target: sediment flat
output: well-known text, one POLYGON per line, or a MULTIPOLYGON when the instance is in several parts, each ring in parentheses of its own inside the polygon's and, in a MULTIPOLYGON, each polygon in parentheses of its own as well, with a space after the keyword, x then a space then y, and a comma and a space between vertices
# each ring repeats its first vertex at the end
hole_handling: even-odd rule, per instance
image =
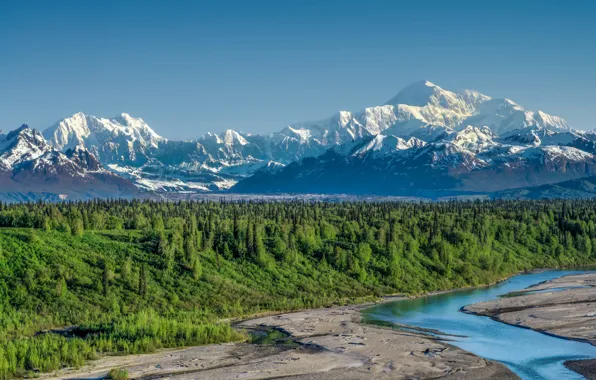
MULTIPOLYGON (((522 291, 511 293, 502 298, 465 306, 462 311, 479 315, 488 316, 498 321, 569 339, 577 340, 596 345, 596 273, 587 273, 562 277, 534 285, 522 291)), ((596 378, 596 361, 592 360, 576 361, 565 363, 570 368, 590 379, 596 378)))
POLYGON ((63 370, 45 378, 101 378, 112 368, 125 368, 132 379, 147 379, 174 378, 178 380, 189 379, 266 379, 281 378, 306 380, 347 379, 431 379, 435 378, 456 379, 519 379, 502 364, 484 359, 426 335, 362 324, 360 312, 364 306, 341 306, 270 316, 244 321, 237 324, 238 328, 253 329, 278 329, 291 335, 299 346, 259 345, 247 343, 236 343, 212 345, 173 350, 165 350, 151 354, 116 357, 105 357, 93 362, 78 370, 63 370))
POLYGON ((596 345, 596 273, 589 273, 562 277, 538 284, 519 292, 512 293, 505 297, 493 300, 465 306, 462 310, 475 314, 487 316, 508 324, 525 327, 562 337, 588 342, 596 345))

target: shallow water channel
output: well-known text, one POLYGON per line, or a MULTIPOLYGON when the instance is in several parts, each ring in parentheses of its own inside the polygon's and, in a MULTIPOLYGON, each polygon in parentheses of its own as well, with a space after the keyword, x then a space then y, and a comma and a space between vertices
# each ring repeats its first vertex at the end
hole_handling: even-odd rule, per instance
POLYGON ((567 369, 563 364, 567 360, 590 358, 596 358, 596 347, 589 344, 558 338, 527 329, 512 326, 495 321, 487 317, 471 315, 461 312, 460 308, 466 305, 494 299, 509 292, 519 291, 537 283, 570 274, 584 273, 588 271, 557 270, 530 274, 519 275, 497 285, 485 288, 456 291, 413 299, 399 301, 377 305, 363 312, 365 321, 374 323, 375 321, 405 324, 425 329, 439 330, 450 343, 465 350, 486 358, 502 362, 523 379, 584 379, 581 375, 567 369))

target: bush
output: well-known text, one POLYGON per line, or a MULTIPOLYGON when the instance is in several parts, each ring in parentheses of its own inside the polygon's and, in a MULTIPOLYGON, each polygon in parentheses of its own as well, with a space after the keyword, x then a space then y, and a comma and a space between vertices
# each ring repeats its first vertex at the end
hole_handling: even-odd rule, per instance
POLYGON ((113 380, 127 380, 128 378, 128 372, 124 369, 111 369, 108 374, 108 377, 113 380))

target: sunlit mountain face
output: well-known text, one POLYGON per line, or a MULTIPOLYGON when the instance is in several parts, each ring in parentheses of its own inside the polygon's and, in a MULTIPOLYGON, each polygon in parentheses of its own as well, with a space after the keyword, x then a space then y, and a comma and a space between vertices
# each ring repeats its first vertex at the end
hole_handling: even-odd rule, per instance
POLYGON ((24 126, 0 137, 0 168, 5 186, 12 193, 27 193, 27 184, 44 182, 44 191, 53 194, 74 194, 82 198, 102 195, 104 191, 61 189, 66 173, 84 186, 118 182, 118 193, 134 196, 138 193, 199 193, 224 191, 258 193, 334 193, 423 196, 484 193, 551 184, 590 177, 596 169, 596 134, 574 129, 562 118, 539 111, 531 111, 507 98, 493 98, 473 90, 449 91, 428 81, 420 81, 411 84, 385 103, 355 112, 341 111, 324 120, 289 125, 272 134, 261 135, 229 129, 221 133, 208 133, 191 141, 173 141, 156 133, 144 120, 125 113, 113 118, 104 118, 78 113, 59 121, 41 133, 24 126))

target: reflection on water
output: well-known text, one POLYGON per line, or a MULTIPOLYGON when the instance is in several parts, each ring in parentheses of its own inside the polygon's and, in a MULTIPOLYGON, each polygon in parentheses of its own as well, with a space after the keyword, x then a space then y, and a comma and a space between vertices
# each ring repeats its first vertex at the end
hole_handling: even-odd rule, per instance
POLYGON ((290 335, 278 329, 274 329, 258 330, 254 329, 249 331, 251 339, 251 343, 256 344, 277 345, 281 345, 294 347, 298 347, 300 345, 292 339, 290 335))
POLYGON ((486 358, 499 361, 505 364, 523 379, 584 379, 580 375, 565 368, 562 362, 570 360, 596 357, 596 346, 550 336, 527 329, 515 327, 495 321, 490 318, 466 314, 459 311, 463 306, 496 298, 506 293, 523 290, 531 285, 565 275, 581 273, 586 271, 549 271, 540 273, 520 275, 493 287, 459 291, 378 305, 364 312, 364 318, 367 322, 376 320, 409 325, 425 329, 438 330, 447 334, 465 336, 465 338, 449 336, 450 343, 470 352, 486 358))

